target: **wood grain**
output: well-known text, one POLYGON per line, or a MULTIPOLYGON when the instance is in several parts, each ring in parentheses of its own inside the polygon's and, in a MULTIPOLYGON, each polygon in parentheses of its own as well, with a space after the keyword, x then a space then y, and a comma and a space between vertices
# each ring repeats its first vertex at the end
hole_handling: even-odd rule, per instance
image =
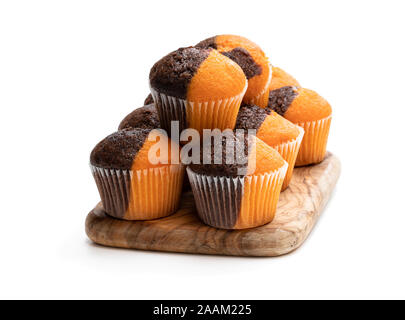
POLYGON ((317 221, 333 190, 340 174, 340 163, 337 157, 329 152, 324 161, 318 165, 303 167, 295 169, 289 188, 281 194, 275 218, 271 223, 257 228, 233 231, 216 229, 203 224, 196 215, 193 198, 191 193, 184 194, 181 206, 177 213, 169 217, 151 221, 125 221, 112 218, 106 215, 100 202, 88 215, 86 221, 86 232, 89 238, 96 243, 106 246, 161 251, 191 253, 244 256, 278 256, 291 252, 300 246, 305 240, 317 221))

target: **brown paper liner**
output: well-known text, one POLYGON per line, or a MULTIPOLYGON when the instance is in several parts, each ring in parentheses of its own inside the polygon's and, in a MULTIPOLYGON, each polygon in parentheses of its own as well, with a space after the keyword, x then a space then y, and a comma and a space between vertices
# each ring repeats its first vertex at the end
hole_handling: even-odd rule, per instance
POLYGON ((302 127, 305 131, 305 132, 297 158, 295 166, 303 166, 311 164, 315 164, 321 162, 324 158, 326 154, 326 150, 329 132, 332 116, 330 116, 323 119, 317 121, 297 123, 296 124, 302 127))
POLYGON ((286 161, 284 166, 273 172, 257 175, 242 177, 224 177, 210 176, 198 174, 187 168, 187 171, 196 204, 198 214, 201 220, 206 224, 216 228, 227 229, 240 229, 256 227, 271 222, 274 216, 281 188, 288 165, 286 161))
POLYGON ((288 167, 281 190, 284 191, 288 186, 292 177, 293 172, 296 160, 301 144, 304 134, 304 129, 298 126, 300 133, 297 138, 288 142, 275 146, 274 147, 288 164, 288 167))
POLYGON ((179 204, 184 173, 184 165, 169 165, 156 168, 146 169, 133 171, 131 170, 119 170, 107 169, 91 166, 91 169, 97 185, 103 205, 105 211, 110 215, 117 218, 128 220, 147 220, 161 218, 169 215, 173 213, 177 210, 179 204))

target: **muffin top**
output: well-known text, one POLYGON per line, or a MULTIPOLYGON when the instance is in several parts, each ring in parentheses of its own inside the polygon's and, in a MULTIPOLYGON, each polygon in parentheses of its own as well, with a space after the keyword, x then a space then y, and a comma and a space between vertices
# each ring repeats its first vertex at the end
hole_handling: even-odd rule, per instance
POLYGON ((201 164, 191 164, 190 169, 196 173, 211 176, 219 176, 230 177, 247 176, 255 174, 260 174, 276 170, 283 166, 285 162, 278 152, 253 135, 238 135, 231 131, 224 134, 214 135, 211 140, 211 144, 204 143, 200 155, 201 164))
POLYGON ((254 166, 255 168, 254 173, 255 175, 267 173, 272 172, 279 169, 285 165, 286 163, 280 154, 274 149, 257 137, 255 137, 255 151, 250 158, 250 165, 253 166, 252 162, 255 162, 254 166), (255 159, 253 161, 253 154, 255 155, 255 159))
POLYGON ((250 40, 240 36, 234 35, 218 35, 204 40, 197 44, 196 47, 205 48, 212 48, 217 50, 237 63, 241 67, 249 81, 248 87, 244 99, 245 102, 249 102, 253 99, 267 90, 271 79, 271 71, 268 60, 265 54, 259 46, 250 40))
POLYGON ((270 85, 270 91, 274 90, 287 86, 300 87, 300 85, 298 81, 293 77, 282 69, 278 67, 273 66, 272 69, 272 77, 270 85))
POLYGON ((252 136, 245 135, 238 140, 233 132, 228 132, 228 134, 221 135, 221 134, 216 135, 211 138, 211 143, 208 144, 209 140, 204 141, 200 151, 200 164, 191 163, 190 168, 191 170, 199 174, 214 176, 219 176, 236 177, 240 175, 245 175, 248 167, 248 155, 252 136), (231 153, 233 156, 229 156, 231 153))
POLYGON ((235 129, 242 129, 246 130, 251 129, 256 129, 256 136, 272 147, 285 143, 297 138, 301 133, 299 128, 295 125, 275 112, 268 108, 261 108, 257 106, 245 104, 241 106, 237 119, 235 129))
POLYGON ((120 130, 130 128, 138 128, 151 129, 160 128, 160 123, 157 111, 154 104, 149 104, 137 109, 136 109, 126 116, 121 122, 118 129, 120 130))
POLYGON ((235 129, 242 129, 246 130, 251 129, 258 130, 267 117, 272 113, 272 110, 268 108, 261 108, 255 105, 251 105, 244 103, 240 107, 236 122, 235 129))
POLYGON ((241 68, 234 62, 230 59, 222 55, 212 48, 202 48, 188 47, 178 49, 159 60, 152 68, 150 72, 150 86, 159 92, 167 95, 195 102, 210 101, 232 97, 244 92, 246 85, 246 78, 241 68))
POLYGON ((133 129, 124 129, 116 132, 108 136, 96 145, 90 156, 90 163, 94 166, 109 169, 132 170, 147 169, 164 165, 170 164, 170 159, 171 141, 165 136, 162 137, 158 130, 139 128, 133 129), (151 147, 156 144, 158 134, 161 139, 166 140, 160 145, 163 147, 160 151, 162 155, 157 162, 155 153, 149 154, 151 147))
POLYGON ((313 90, 303 88, 285 87, 281 88, 270 92, 268 108, 274 110, 285 117, 285 118, 294 123, 304 122, 320 120, 329 116, 333 113, 330 104, 322 97, 313 90))
POLYGON ((269 95, 269 99, 268 108, 277 112, 279 115, 284 116, 284 115, 290 106, 292 102, 298 95, 298 89, 294 87, 290 86, 286 86, 275 90, 270 91, 269 95))
POLYGON ((108 136, 98 143, 91 153, 90 158, 90 163, 95 166, 110 169, 119 169, 126 170, 131 169, 134 160, 140 149, 141 149, 151 130, 149 129, 142 129, 138 128, 136 129, 127 129, 116 132, 108 136))
POLYGON ((180 48, 177 50, 170 53, 157 62, 152 68, 150 72, 150 85, 155 89, 167 95, 185 99, 187 95, 188 86, 202 63, 209 55, 211 50, 207 49, 198 49, 191 47, 186 48, 180 48))

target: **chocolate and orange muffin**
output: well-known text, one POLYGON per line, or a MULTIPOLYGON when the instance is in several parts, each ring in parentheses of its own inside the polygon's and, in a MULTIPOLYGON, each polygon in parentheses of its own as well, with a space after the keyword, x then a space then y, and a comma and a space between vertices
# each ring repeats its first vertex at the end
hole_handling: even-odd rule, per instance
POLYGON ((251 129, 256 130, 256 136, 270 146, 279 152, 280 154, 288 164, 288 169, 283 183, 282 190, 285 190, 288 186, 291 179, 297 156, 301 143, 305 131, 300 127, 295 125, 272 110, 268 108, 263 109, 257 106, 247 105, 245 104, 241 106, 236 123, 235 130, 240 129, 247 130, 251 129))
POLYGON ((130 128, 156 129, 160 128, 160 124, 158 114, 155 105, 152 103, 136 109, 126 116, 121 122, 118 129, 120 130, 130 128))
POLYGON ((235 62, 211 48, 205 49, 188 47, 178 49, 159 60, 152 68, 150 72, 150 89, 159 115, 161 126, 170 132, 171 122, 176 120, 180 122, 180 132, 186 128, 193 128, 202 133, 202 129, 212 129, 217 128, 222 130, 234 127, 239 108, 247 87, 247 80, 241 68, 235 62))
POLYGON ((199 164, 195 163, 190 165, 187 170, 196 204, 198 214, 203 222, 213 227, 224 229, 240 229, 256 227, 271 222, 274 217, 283 181, 288 165, 277 151, 253 135, 241 137, 231 132, 230 133, 214 137, 210 144, 205 144, 201 150, 201 158, 206 160, 199 164), (207 156, 211 161, 206 162, 207 156))
POLYGON ((218 35, 204 40, 197 44, 196 47, 207 48, 212 48, 217 50, 237 63, 243 70, 248 80, 248 87, 243 100, 246 103, 257 105, 264 108, 267 104, 270 83, 272 75, 271 68, 268 59, 262 49, 255 43, 243 37, 235 35, 218 35))
POLYGON ((305 132, 297 158, 296 162, 296 166, 302 166, 321 162, 325 157, 330 125, 332 117, 332 109, 329 103, 322 97, 314 91, 303 88, 298 88, 287 86, 270 92, 268 108, 273 110, 291 122, 300 126, 305 130, 305 132))
POLYGON ((127 220, 146 220, 164 217, 173 213, 178 209, 184 173, 184 165, 172 163, 170 153, 172 142, 168 138, 164 138, 158 130, 137 128, 120 130, 108 136, 96 145, 91 154, 90 159, 91 167, 101 198, 104 209, 110 216, 127 220), (151 150, 156 144, 157 137, 159 137, 160 154, 159 159, 151 150))
POLYGON ((279 89, 286 86, 300 87, 300 85, 298 81, 292 76, 286 72, 282 69, 278 67, 273 66, 272 69, 272 77, 270 85, 270 91, 274 90, 279 89))

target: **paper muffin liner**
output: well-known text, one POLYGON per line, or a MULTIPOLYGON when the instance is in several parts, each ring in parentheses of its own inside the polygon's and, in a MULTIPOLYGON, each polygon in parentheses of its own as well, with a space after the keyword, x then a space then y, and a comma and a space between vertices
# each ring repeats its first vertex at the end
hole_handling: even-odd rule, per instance
POLYGON ((326 149, 332 116, 330 116, 323 119, 316 121, 296 123, 298 125, 302 127, 305 131, 305 132, 297 158, 296 162, 296 166, 302 166, 311 164, 315 164, 321 162, 324 158, 326 153, 326 149))
POLYGON ((269 62, 269 77, 267 82, 262 91, 255 97, 248 100, 243 100, 248 104, 252 105, 256 105, 262 108, 266 108, 268 105, 268 101, 269 97, 270 87, 272 76, 272 66, 269 62))
POLYGON ((287 188, 292 177, 293 172, 298 153, 300 148, 303 137, 305 132, 304 129, 299 126, 297 126, 300 132, 296 139, 287 142, 273 147, 275 148, 288 164, 288 168, 283 182, 282 191, 283 191, 287 188))
POLYGON ((187 171, 194 197, 198 214, 201 220, 206 224, 213 227, 223 229, 242 229, 256 227, 270 222, 274 217, 283 180, 285 176, 288 165, 286 161, 282 168, 272 172, 256 175, 241 177, 225 177, 204 175, 193 172, 189 167, 187 171))
POLYGON ((170 133, 171 121, 179 121, 180 133, 185 129, 190 128, 196 129, 201 135, 204 129, 220 129, 221 131, 227 129, 233 129, 235 125, 237 116, 242 100, 247 88, 247 81, 246 85, 241 93, 235 96, 224 99, 202 102, 194 102, 166 95, 151 88, 151 93, 154 100, 162 127, 170 133))
POLYGON ((184 174, 184 166, 180 164, 140 170, 122 170, 106 169, 90 165, 94 177, 98 188, 105 212, 111 216, 122 219, 129 220, 145 220, 161 218, 169 215, 173 213, 177 210, 179 204, 184 174))

